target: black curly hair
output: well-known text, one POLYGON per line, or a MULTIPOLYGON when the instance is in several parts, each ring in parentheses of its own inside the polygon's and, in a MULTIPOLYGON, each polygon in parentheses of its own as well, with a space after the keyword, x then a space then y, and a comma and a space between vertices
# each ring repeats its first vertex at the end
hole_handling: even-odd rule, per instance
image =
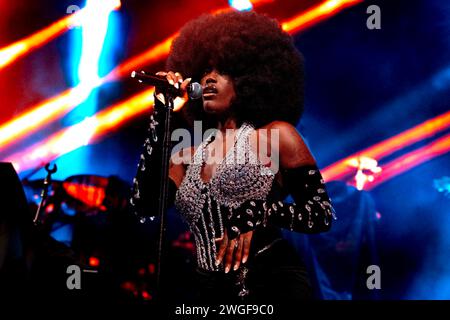
MULTIPOLYGON (((266 16, 252 12, 243 12, 231 11, 223 13, 204 15, 187 23, 181 30, 179 36, 173 41, 166 65, 167 70, 178 71, 186 78, 191 76, 194 81, 199 81, 206 70, 215 68, 221 73, 230 76, 233 80, 236 98, 232 106, 235 115, 238 122, 246 121, 251 123, 257 128, 276 120, 287 121, 295 126, 299 120, 303 111, 304 89, 304 81, 303 58, 301 54, 295 47, 291 36, 284 32, 277 21, 266 16)), ((183 110, 191 123, 195 120, 206 120, 208 126, 214 126, 199 101, 191 101, 183 110)))

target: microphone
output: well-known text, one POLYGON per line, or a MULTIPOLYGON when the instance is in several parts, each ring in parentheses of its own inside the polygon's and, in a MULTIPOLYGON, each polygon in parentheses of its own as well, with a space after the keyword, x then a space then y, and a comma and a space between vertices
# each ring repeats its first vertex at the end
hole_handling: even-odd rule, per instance
MULTIPOLYGON (((138 72, 134 71, 131 73, 131 77, 137 79, 141 83, 145 83, 162 89, 163 90, 167 90, 168 93, 177 96, 183 96, 181 89, 177 89, 172 85, 170 85, 166 77, 162 76, 152 75, 147 75, 144 71, 138 72)), ((189 98, 194 100, 202 97, 203 91, 202 86, 196 82, 192 82, 194 83, 189 83, 187 87, 187 91, 189 98)))

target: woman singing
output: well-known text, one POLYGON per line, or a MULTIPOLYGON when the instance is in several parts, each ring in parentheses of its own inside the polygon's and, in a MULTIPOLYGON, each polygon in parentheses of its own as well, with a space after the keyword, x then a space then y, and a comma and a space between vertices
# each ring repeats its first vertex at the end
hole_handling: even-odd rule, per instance
MULTIPOLYGON (((173 154, 169 171, 169 205, 175 205, 194 235, 196 250, 199 301, 222 303, 236 301, 271 302, 299 301, 312 298, 312 292, 304 265, 288 242, 282 238, 281 228, 303 233, 316 233, 329 231, 334 214, 322 177, 311 153, 295 127, 303 111, 303 59, 294 46, 292 39, 275 20, 252 12, 228 12, 215 15, 205 15, 185 25, 172 45, 165 71, 156 74, 166 77, 170 84, 184 91, 190 81, 199 82, 203 88, 203 99, 190 101, 182 110, 190 120, 201 120, 203 129, 216 128, 200 144, 173 154), (294 202, 282 202, 289 194, 294 202)), ((138 216, 151 216, 157 213, 160 170, 164 109, 164 95, 157 87, 154 111, 144 152, 140 161, 131 199, 132 208, 138 216)))

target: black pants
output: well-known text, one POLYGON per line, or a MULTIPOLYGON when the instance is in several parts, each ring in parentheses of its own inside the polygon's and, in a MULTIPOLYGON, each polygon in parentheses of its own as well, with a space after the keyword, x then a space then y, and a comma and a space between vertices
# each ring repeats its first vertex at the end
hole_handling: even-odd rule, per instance
POLYGON ((238 285, 235 283, 239 282, 240 270, 234 271, 230 271, 227 275, 223 272, 214 272, 197 269, 195 285, 197 293, 195 303, 222 304, 226 303, 283 304, 295 305, 298 302, 302 302, 312 299, 312 290, 305 267, 295 251, 286 240, 278 240, 270 248, 259 254, 251 258, 245 266, 249 270, 244 281, 245 288, 249 293, 243 297, 239 297, 239 292, 242 292, 242 284, 238 285))

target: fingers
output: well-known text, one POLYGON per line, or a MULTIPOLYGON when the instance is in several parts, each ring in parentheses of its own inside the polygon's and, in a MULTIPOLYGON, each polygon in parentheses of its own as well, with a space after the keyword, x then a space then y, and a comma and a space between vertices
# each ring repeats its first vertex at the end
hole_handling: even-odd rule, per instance
POLYGON ((188 78, 183 81, 182 82, 180 86, 180 88, 184 91, 186 91, 187 86, 188 86, 192 79, 193 78, 188 78))
POLYGON ((179 84, 181 84, 183 82, 183 78, 181 74, 177 72, 174 73, 174 74, 176 78, 176 81, 175 82, 179 84))
POLYGON ((222 238, 215 239, 216 243, 220 241, 220 246, 218 250, 216 261, 216 265, 218 265, 224 261, 225 273, 227 273, 231 270, 232 264, 235 271, 240 267, 241 263, 246 263, 250 252, 250 247, 253 231, 250 231, 240 235, 238 238, 231 240, 228 239, 226 232, 222 238))
POLYGON ((239 267, 241 263, 242 256, 243 250, 243 246, 244 240, 243 242, 244 237, 242 234, 238 239, 238 245, 235 251, 234 256, 234 265, 233 270, 236 271, 239 267))
POLYGON ((222 238, 215 239, 217 240, 214 241, 219 242, 220 240, 220 246, 217 254, 216 261, 216 266, 218 266, 222 261, 226 251, 228 242, 228 238, 225 230, 224 235, 222 238))
POLYGON ((174 72, 170 71, 169 71, 166 76, 167 79, 169 83, 170 84, 174 86, 178 89, 179 88, 179 84, 177 80, 177 77, 174 72))
POLYGON ((236 248, 237 241, 238 240, 234 239, 230 241, 229 240, 228 245, 226 250, 225 263, 225 273, 227 273, 230 271, 233 259, 233 255, 234 251, 236 248))
MULTIPOLYGON (((156 75, 166 77, 167 81, 172 85, 178 89, 179 89, 184 82, 185 81, 182 76, 179 72, 167 71, 169 72, 162 71, 160 71, 156 73, 156 75)), ((186 87, 189 82, 188 81, 185 85, 185 87, 186 87)))
POLYGON ((243 247, 242 252, 243 250, 242 259, 242 263, 246 263, 247 262, 250 251, 250 246, 253 233, 253 231, 250 231, 242 235, 244 237, 243 240, 243 247))
MULTIPOLYGON (((190 78, 184 80, 182 75, 178 72, 168 71, 169 72, 162 71, 158 71, 160 72, 156 72, 156 75, 163 77, 167 77, 166 78, 170 85, 172 85, 177 89, 181 89, 182 93, 181 97, 186 100, 187 100, 188 96, 187 95, 187 87, 189 84, 191 80, 191 78, 190 78)), ((155 87, 155 92, 157 99, 161 101, 163 103, 165 103, 164 93, 162 92, 161 88, 155 87)))
POLYGON ((169 71, 168 73, 167 71, 166 77, 169 83, 175 87, 175 88, 179 89, 181 84, 183 83, 183 78, 181 74, 177 72, 175 72, 169 71))

